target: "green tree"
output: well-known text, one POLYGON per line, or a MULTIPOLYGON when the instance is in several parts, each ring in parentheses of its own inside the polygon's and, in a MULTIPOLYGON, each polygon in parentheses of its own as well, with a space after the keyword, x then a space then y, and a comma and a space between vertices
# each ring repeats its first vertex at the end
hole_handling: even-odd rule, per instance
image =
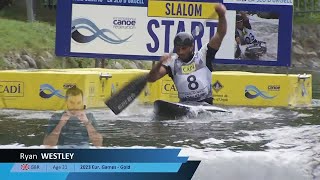
POLYGON ((11 6, 14 2, 14 0, 1 0, 0 3, 0 10, 5 7, 7 6, 11 6))

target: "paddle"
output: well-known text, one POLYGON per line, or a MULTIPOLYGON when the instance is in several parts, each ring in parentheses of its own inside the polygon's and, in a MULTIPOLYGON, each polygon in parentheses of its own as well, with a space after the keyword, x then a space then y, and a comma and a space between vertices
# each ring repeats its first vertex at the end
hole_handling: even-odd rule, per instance
POLYGON ((146 85, 147 83, 147 75, 141 75, 143 76, 139 76, 130 82, 126 85, 114 95, 104 103, 116 114, 116 115, 123 111, 127 106, 133 102, 135 98, 139 95, 146 85))
MULTIPOLYGON (((105 103, 116 115, 122 112, 126 107, 132 103, 135 99, 142 91, 146 85, 147 83, 147 76, 149 75, 143 75, 136 78, 130 82, 109 99, 105 101, 105 103)), ((204 26, 197 26, 196 28, 192 30, 191 34, 195 35, 196 34, 203 30, 204 26)), ((207 19, 204 23, 204 24, 210 20, 212 19, 207 19)), ((172 55, 173 53, 173 49, 169 54, 172 55)), ((214 16, 214 13, 211 15, 214 16)))

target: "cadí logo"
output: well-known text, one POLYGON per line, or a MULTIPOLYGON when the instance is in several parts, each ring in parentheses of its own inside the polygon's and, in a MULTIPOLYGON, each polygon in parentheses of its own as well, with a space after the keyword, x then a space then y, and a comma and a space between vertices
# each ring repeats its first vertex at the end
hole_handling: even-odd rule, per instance
POLYGON ((245 92, 245 97, 249 98, 250 99, 254 99, 260 96, 261 97, 265 99, 272 99, 276 97, 276 95, 274 96, 269 95, 267 92, 263 91, 261 91, 256 87, 252 85, 248 85, 247 87, 246 85, 245 92))
POLYGON ((40 85, 40 91, 39 96, 46 99, 51 98, 53 96, 57 96, 57 97, 65 99, 65 96, 61 94, 61 90, 57 90, 52 86, 49 84, 44 84, 40 85))
POLYGON ((99 38, 108 43, 113 44, 120 44, 125 42, 133 36, 131 35, 124 39, 122 39, 115 34, 115 33, 108 29, 100 29, 91 21, 85 18, 77 18, 79 19, 74 19, 72 22, 72 26, 71 31, 73 40, 79 43, 87 43, 92 41, 97 38, 99 38), (84 29, 89 31, 93 34, 87 36, 82 34, 77 30, 84 29))

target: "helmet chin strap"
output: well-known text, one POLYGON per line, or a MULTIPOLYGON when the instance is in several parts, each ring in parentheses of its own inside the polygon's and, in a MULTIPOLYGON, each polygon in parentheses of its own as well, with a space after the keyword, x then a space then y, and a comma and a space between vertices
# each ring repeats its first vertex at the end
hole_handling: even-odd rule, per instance
POLYGON ((183 62, 187 63, 191 61, 194 55, 194 51, 192 51, 188 57, 188 58, 183 60, 183 62))

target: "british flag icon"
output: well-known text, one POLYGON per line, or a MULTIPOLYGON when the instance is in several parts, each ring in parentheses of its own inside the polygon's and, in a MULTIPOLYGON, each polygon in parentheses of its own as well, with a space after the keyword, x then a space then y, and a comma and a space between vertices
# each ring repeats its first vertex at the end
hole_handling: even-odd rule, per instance
POLYGON ((29 164, 22 164, 21 166, 21 170, 29 170, 29 164))

